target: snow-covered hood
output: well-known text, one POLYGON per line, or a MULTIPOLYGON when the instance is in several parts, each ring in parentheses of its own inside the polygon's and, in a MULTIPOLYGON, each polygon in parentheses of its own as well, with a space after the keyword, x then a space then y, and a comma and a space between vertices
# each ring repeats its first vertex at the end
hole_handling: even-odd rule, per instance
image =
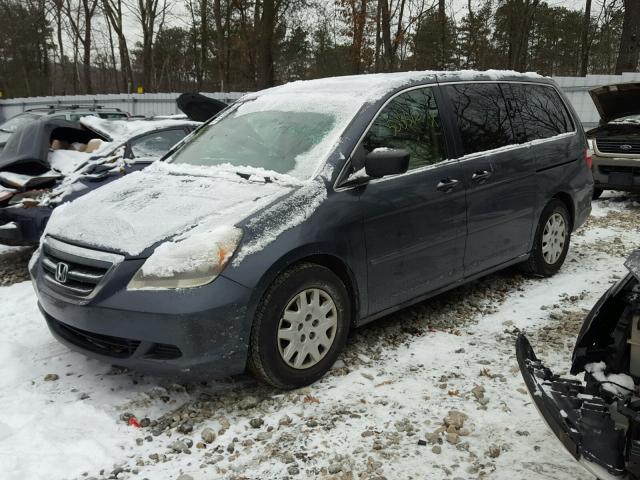
POLYGON ((136 172, 55 209, 43 236, 50 235, 60 239, 96 248, 119 252, 131 256, 137 256, 157 243, 195 228, 202 229, 235 224, 297 187, 294 179, 290 183, 280 178, 266 183, 263 178, 255 176, 245 179, 229 168, 191 167, 158 162, 144 170, 136 172))
POLYGON ((599 87, 588 91, 601 117, 602 121, 606 123, 618 118, 626 116, 640 113, 640 83, 634 83, 630 82, 599 87))

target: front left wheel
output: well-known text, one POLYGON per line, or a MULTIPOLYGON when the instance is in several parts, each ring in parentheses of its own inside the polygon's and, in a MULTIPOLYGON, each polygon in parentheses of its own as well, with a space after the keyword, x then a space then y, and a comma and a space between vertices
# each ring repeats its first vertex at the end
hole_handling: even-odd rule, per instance
POLYGON ((311 384, 323 376, 332 366, 345 344, 351 322, 351 311, 348 291, 339 277, 326 267, 309 263, 304 263, 295 266, 281 274, 268 289, 258 307, 251 333, 249 359, 249 370, 260 380, 278 388, 289 389, 311 384))

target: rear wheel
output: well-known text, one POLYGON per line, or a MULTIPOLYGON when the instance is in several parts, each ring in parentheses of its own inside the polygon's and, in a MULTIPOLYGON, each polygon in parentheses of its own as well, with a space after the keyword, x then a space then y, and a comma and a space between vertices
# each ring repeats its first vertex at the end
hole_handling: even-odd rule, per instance
POLYGON ((603 189, 601 188, 594 187, 592 198, 593 200, 600 198, 603 192, 603 189))
POLYGON ((345 344, 351 321, 350 303, 347 290, 340 278, 327 268, 316 264, 305 263, 296 266, 280 275, 268 289, 257 310, 251 334, 249 358, 249 370, 260 380, 278 388, 289 389, 310 384, 322 377, 331 367, 345 344))
POLYGON ((571 218, 567 208, 561 200, 553 199, 544 209, 540 218, 534 241, 533 249, 529 258, 523 265, 524 270, 535 275, 550 276, 556 273, 561 267, 566 257, 569 247, 571 231, 571 218))

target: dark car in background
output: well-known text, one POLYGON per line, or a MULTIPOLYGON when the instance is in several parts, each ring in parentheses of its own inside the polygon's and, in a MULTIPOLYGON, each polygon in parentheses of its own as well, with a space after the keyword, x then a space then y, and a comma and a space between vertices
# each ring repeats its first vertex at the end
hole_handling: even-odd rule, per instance
POLYGON ((574 376, 583 374, 585 379, 565 378, 553 374, 535 354, 533 348, 525 336, 521 334, 516 343, 516 354, 520 369, 532 399, 539 412, 563 445, 580 464, 601 480, 620 478, 640 479, 640 399, 638 387, 640 383, 640 251, 636 251, 627 260, 628 275, 611 287, 599 300, 585 319, 575 344, 570 372, 574 376))
POLYGON ((53 209, 123 176, 146 167, 152 162, 164 156, 170 149, 198 127, 200 123, 187 120, 147 120, 131 121, 103 120, 97 117, 81 117, 80 122, 46 116, 21 126, 15 132, 0 155, 0 243, 8 245, 34 245, 38 243, 53 209))
POLYGON ((624 83, 615 85, 608 85, 591 90, 590 94, 602 119, 599 126, 587 132, 593 160, 594 198, 598 198, 604 190, 617 190, 633 192, 640 192, 640 83, 624 83))
POLYGON ((515 263, 534 274, 548 277, 562 268, 572 233, 590 214, 593 185, 585 135, 573 109, 552 80, 533 74, 490 72, 417 72, 352 76, 297 82, 245 96, 201 128, 163 160, 55 209, 30 269, 40 308, 54 337, 71 348, 107 362, 143 370, 210 378, 242 373, 247 367, 258 379, 280 388, 291 388, 317 381, 333 364, 353 328, 515 263))
POLYGON ((117 108, 110 108, 97 105, 91 104, 89 105, 53 105, 41 108, 32 108, 10 118, 0 124, 0 152, 10 137, 19 127, 44 118, 55 119, 62 119, 71 121, 75 121, 84 116, 95 116, 105 119, 111 119, 126 120, 129 114, 117 108))

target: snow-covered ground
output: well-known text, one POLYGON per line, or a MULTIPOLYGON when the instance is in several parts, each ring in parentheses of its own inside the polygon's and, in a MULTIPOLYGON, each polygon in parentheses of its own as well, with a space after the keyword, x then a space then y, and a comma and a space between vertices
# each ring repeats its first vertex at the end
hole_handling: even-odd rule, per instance
MULTIPOLYGON (((34 293, 28 281, 0 288, 0 478, 10 480, 96 478, 178 479, 247 478, 438 479, 442 478, 541 479, 590 479, 546 428, 527 395, 514 358, 514 342, 517 331, 526 331, 540 356, 558 373, 567 373, 574 339, 584 314, 611 283, 624 274, 623 259, 640 242, 638 197, 607 195, 594 204, 594 217, 572 238, 573 244, 562 272, 550 279, 530 279, 511 269, 457 289, 354 332, 346 351, 328 376, 310 387, 287 393, 264 387, 245 377, 218 382, 184 385, 117 369, 72 352, 52 339, 36 306, 34 293), (127 425, 129 415, 134 415, 143 428, 127 425)), ((0 250, 1 264, 16 250, 0 250)))

